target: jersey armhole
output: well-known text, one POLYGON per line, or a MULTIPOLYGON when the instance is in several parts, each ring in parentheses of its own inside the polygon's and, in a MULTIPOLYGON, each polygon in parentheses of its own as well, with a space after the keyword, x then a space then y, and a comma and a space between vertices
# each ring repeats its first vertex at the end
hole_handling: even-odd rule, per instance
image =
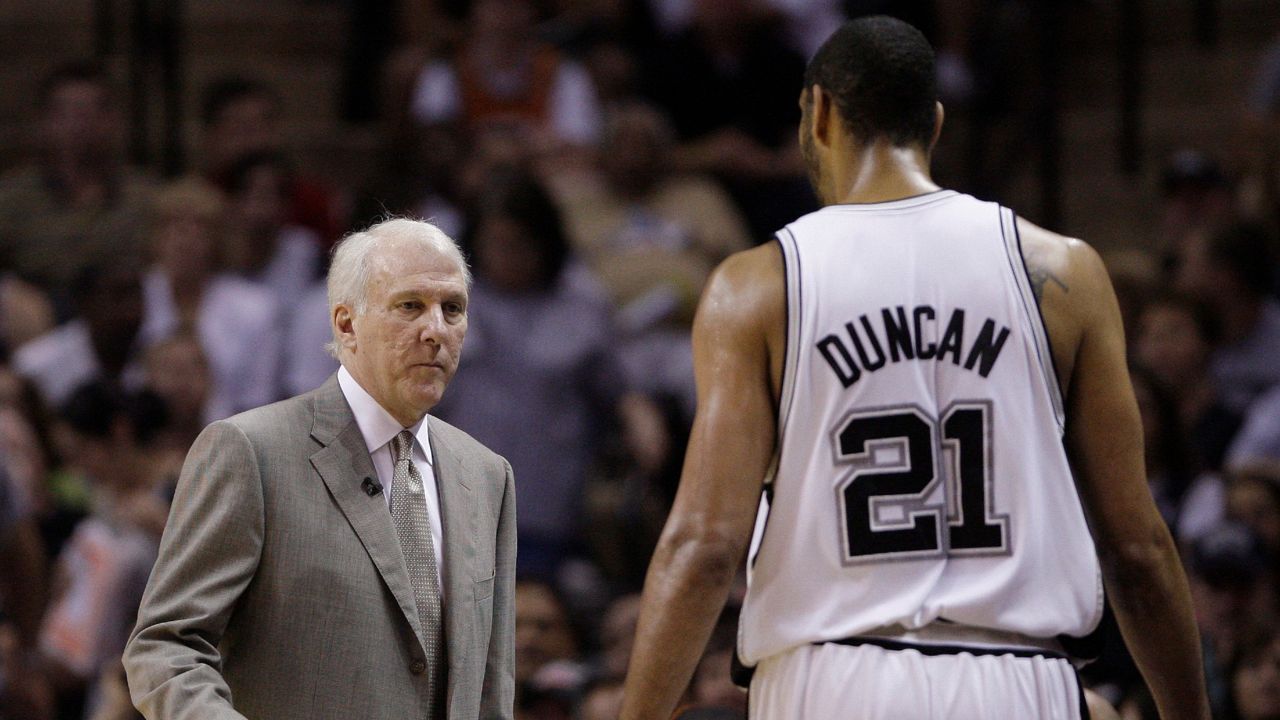
POLYGON ((801 290, 800 261, 797 242, 790 230, 784 228, 774 235, 780 247, 784 269, 784 279, 786 299, 784 342, 784 362, 778 412, 778 447, 781 448, 794 399, 796 382, 799 366, 801 326, 803 318, 803 301, 801 290))
MULTIPOLYGON (((783 263, 786 304, 784 338, 784 362, 778 407, 777 434, 774 453, 761 493, 746 565, 748 588, 751 583, 752 571, 764 542, 775 491, 777 475, 785 436, 796 389, 799 361, 802 316, 801 309, 802 300, 798 246, 794 236, 789 229, 784 228, 775 234, 780 250, 783 263)), ((740 617, 732 662, 731 678, 739 687, 748 688, 755 668, 744 664, 741 658, 744 626, 740 617)))
POLYGON ((783 262, 786 303, 784 338, 784 364, 778 405, 777 428, 774 452, 764 481, 757 514, 757 520, 749 548, 747 564, 748 581, 763 542, 768 523, 769 510, 772 506, 778 469, 780 465, 788 424, 796 390, 799 361, 802 316, 801 311, 800 274, 798 248, 794 235, 785 228, 774 235, 779 245, 783 262))
POLYGON ((1013 277, 1018 287, 1026 317, 1031 330, 1045 388, 1052 406, 1059 435, 1063 436, 1065 429, 1065 415, 1064 402, 1050 340, 1039 300, 1032 289, 1029 269, 1026 263, 1015 214, 1011 209, 1000 206, 1001 232, 1013 277))

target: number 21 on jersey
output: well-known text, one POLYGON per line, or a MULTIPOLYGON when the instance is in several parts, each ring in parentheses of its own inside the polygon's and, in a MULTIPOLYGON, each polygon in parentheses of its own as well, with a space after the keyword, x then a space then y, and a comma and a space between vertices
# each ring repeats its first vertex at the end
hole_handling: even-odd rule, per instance
POLYGON ((836 466, 847 469, 836 486, 836 505, 840 514, 844 564, 957 556, 1005 555, 1012 551, 1008 517, 993 510, 991 401, 954 401, 936 419, 917 406, 907 405, 855 411, 845 416, 832 433, 836 466))

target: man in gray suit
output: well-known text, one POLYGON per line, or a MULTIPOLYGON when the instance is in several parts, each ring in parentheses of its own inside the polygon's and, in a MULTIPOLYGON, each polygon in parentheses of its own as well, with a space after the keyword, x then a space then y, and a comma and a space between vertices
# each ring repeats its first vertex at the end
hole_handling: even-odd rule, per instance
POLYGON ((186 460, 164 538, 124 660, 133 702, 150 720, 197 718, 388 718, 512 718, 513 706, 515 503, 511 466, 462 432, 428 415, 456 370, 467 326, 468 271, 455 243, 428 223, 393 219, 346 238, 336 250, 328 281, 334 352, 343 367, 318 390, 210 425, 195 442, 186 460))

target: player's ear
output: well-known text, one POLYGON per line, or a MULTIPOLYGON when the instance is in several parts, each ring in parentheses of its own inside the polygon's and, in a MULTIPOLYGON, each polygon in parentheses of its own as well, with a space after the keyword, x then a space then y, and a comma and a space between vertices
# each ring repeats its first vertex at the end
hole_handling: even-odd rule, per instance
POLYGON ((944 107, 940 101, 935 101, 935 116, 932 137, 928 149, 931 154, 940 137, 945 117, 944 107))
POLYGON ((820 85, 814 84, 809 88, 811 106, 812 128, 813 140, 824 147, 830 145, 830 134, 834 123, 831 114, 834 110, 834 105, 831 97, 820 85))

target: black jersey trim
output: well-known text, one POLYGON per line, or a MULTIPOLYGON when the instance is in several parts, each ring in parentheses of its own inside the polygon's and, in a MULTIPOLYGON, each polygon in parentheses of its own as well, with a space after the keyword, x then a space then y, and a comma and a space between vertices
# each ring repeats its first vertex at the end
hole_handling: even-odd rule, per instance
POLYGON ((1030 328, 1032 341, 1043 378, 1043 386, 1048 398, 1061 437, 1065 431, 1065 400, 1061 392, 1044 318, 1032 286, 1029 271, 1022 253, 1020 238, 1016 230, 1016 216, 1011 209, 997 205, 1000 232, 1007 260, 1030 328))
POLYGON ((835 203, 825 206, 835 208, 850 208, 854 209, 863 208, 880 208, 898 203, 907 203, 920 200, 934 196, 940 196, 933 200, 943 199, 941 196, 959 195, 957 191, 945 188, 889 200, 861 203, 835 203))
POLYGON ((1075 677, 1077 688, 1080 716, 1081 720, 1091 720, 1091 714, 1088 707, 1087 700, 1085 695, 1083 682, 1077 670, 1075 677))
MULTIPOLYGON (((1050 366, 1053 371, 1053 377, 1048 380, 1053 384, 1063 405, 1064 421, 1065 413, 1066 396, 1061 386, 1059 370, 1053 350, 1052 339, 1048 331, 1048 327, 1044 317, 1040 299, 1033 292, 1032 296, 1044 336, 1050 366)), ((1026 261, 1020 233, 1017 222, 1018 218, 1016 212, 1009 208, 1010 221, 1023 271, 1029 284, 1031 282, 1030 273, 1026 261)))
POLYGON ((904 651, 913 650, 927 656, 967 654, 978 656, 1010 656, 1027 658, 1034 657, 1063 660, 1069 663, 1071 659, 1065 654, 1045 649, 1035 648, 972 646, 966 645, 913 643, 885 638, 868 636, 854 636, 846 638, 816 642, 815 645, 836 644, 851 646, 872 645, 891 651, 904 651))
POLYGON ((749 690, 752 680, 757 669, 757 666, 748 666, 742 661, 737 648, 735 647, 731 657, 730 672, 730 678, 734 685, 743 689, 749 690))
MULTIPOLYGON (((1102 608, 1098 615, 1098 620, 1091 631, 1082 636, 1059 635, 1058 639, 1066 651, 1074 658, 1085 663, 1091 662, 1101 655, 1104 643, 1103 631, 1104 619, 1111 611, 1110 606, 1106 599, 1105 587, 1099 578, 1099 586, 1102 608)), ((1051 393, 1056 393, 1062 409, 1063 434, 1060 438, 1065 455, 1070 458, 1066 443, 1065 426, 1067 421, 1066 412, 1067 397, 1063 390, 1050 336, 1039 298, 1032 291, 1032 298, 1043 336, 1052 376, 1045 381, 1052 384, 1051 393)), ((1030 285, 1030 276, 1017 223, 1017 215, 1012 209, 1004 208, 1008 211, 1018 256, 1024 275, 1030 285)), ((1076 500, 1082 516, 1088 519, 1073 468, 1070 474, 1076 487, 1076 500)))
POLYGON ((1099 658, 1105 648, 1106 642, 1106 633, 1104 629, 1114 617, 1112 608, 1106 597, 1105 586, 1102 590, 1102 611, 1099 615, 1099 619, 1094 628, 1083 636, 1074 636, 1063 634, 1057 636, 1057 640, 1071 657, 1083 664, 1087 664, 1099 658))
MULTIPOLYGON (((801 331, 803 299, 801 292, 800 260, 797 240, 789 229, 784 228, 775 233, 773 240, 777 242, 783 266, 785 312, 783 365, 777 413, 776 449, 777 461, 772 475, 763 486, 760 499, 757 505, 757 517, 760 503, 768 503, 768 509, 755 551, 748 559, 747 568, 753 568, 765 541, 776 490, 778 468, 781 462, 781 456, 786 427, 794 400, 796 377, 799 373, 799 335, 801 331), (783 234, 790 240, 790 246, 794 252, 794 288, 792 282, 786 242, 783 234), (794 321, 792 317, 791 299, 793 289, 796 302, 794 321), (797 335, 793 344, 791 336, 793 329, 797 335), (792 350, 796 353, 795 362, 791 362, 792 350)), ((739 687, 748 688, 756 667, 745 665, 739 654, 743 619, 739 617, 738 637, 740 642, 735 643, 731 661, 730 674, 731 681, 739 687)))

